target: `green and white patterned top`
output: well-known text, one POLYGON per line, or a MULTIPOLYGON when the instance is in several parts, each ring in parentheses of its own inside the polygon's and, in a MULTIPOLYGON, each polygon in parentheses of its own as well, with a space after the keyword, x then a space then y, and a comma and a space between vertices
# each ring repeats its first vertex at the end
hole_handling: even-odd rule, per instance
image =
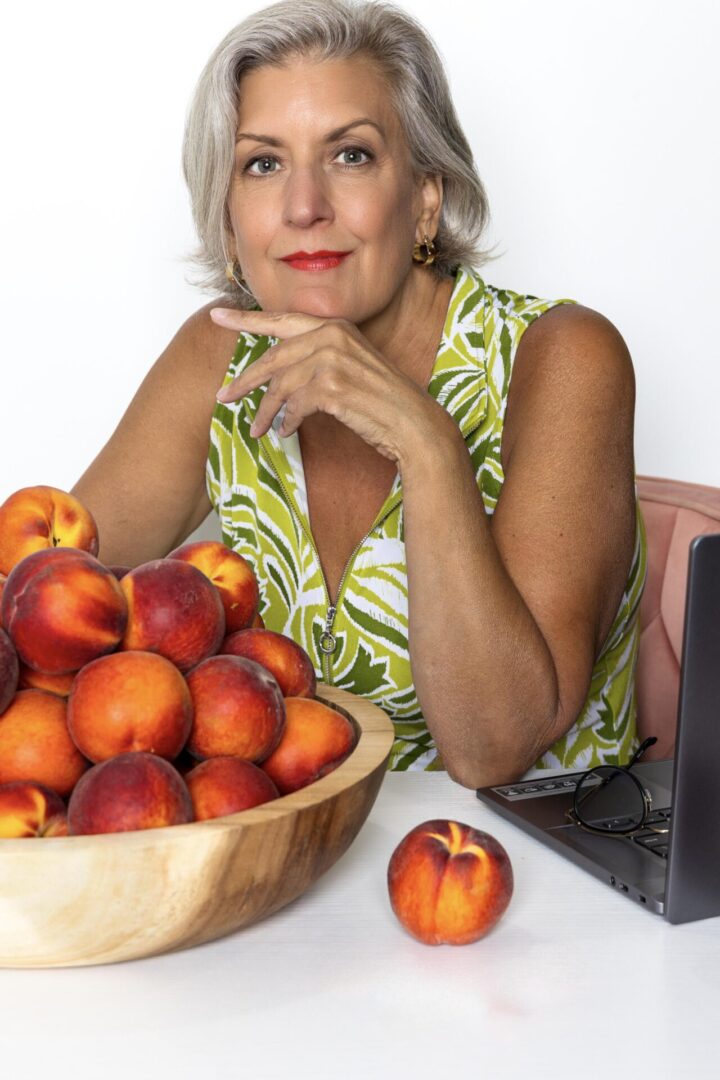
MULTIPOLYGON (((265 388, 261 386, 239 402, 217 405, 212 418, 206 477, 208 495, 220 519, 224 543, 250 561, 260 584, 262 616, 267 628, 289 635, 309 653, 319 679, 365 697, 383 708, 393 721, 396 734, 389 767, 396 770, 444 768, 416 698, 408 650, 408 592, 403 535, 403 504, 399 474, 368 535, 355 550, 344 572, 335 606, 331 605, 312 535, 298 435, 282 439, 272 428, 258 440, 248 434, 265 388)), ((475 270, 462 265, 458 270, 428 391, 458 423, 472 460, 487 514, 492 514, 502 489, 501 438, 513 363, 522 334, 535 319, 564 300, 547 301, 486 285, 475 270)), ((639 636, 638 611, 646 570, 646 547, 642 520, 638 509, 635 550, 628 580, 615 620, 596 663, 587 700, 574 726, 543 755, 536 766, 585 768, 595 764, 626 762, 636 744, 634 672, 639 636)), ((226 384, 262 355, 278 339, 242 333, 224 380, 226 384)))

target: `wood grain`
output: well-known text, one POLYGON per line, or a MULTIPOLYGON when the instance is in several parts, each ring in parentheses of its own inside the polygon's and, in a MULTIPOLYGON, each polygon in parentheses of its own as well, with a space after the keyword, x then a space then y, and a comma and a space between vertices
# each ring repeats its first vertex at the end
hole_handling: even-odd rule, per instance
POLYGON ((52 967, 112 963, 193 946, 222 936, 259 921, 299 896, 346 851, 367 817, 383 779, 393 739, 392 723, 380 707, 338 688, 318 684, 318 698, 350 717, 359 734, 358 744, 348 759, 332 773, 299 791, 241 813, 193 824, 124 833, 89 836, 0 840, 0 967, 52 967))

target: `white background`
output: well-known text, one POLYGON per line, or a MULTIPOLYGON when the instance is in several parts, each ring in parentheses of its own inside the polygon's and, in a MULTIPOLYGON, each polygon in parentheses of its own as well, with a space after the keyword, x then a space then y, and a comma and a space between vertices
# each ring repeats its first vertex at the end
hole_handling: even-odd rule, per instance
MULTIPOLYGON (((488 190, 493 218, 486 242, 497 243, 503 257, 484 268, 491 283, 545 297, 572 297, 605 313, 621 329, 635 359, 638 389, 636 455, 638 472, 720 485, 720 436, 716 425, 720 360, 716 341, 717 255, 720 239, 718 137, 720 8, 710 0, 691 0, 681 7, 663 0, 518 0, 514 2, 407 0, 401 5, 419 18, 437 42, 448 69, 457 109, 488 190)), ((186 108, 203 65, 224 34, 259 5, 236 0, 127 2, 123 6, 37 0, 7 8, 0 43, 0 111, 3 153, 0 174, 0 311, 3 329, 0 388, 0 500, 22 485, 41 483, 70 488, 112 432, 144 374, 187 316, 211 298, 186 282, 182 258, 195 241, 179 159, 186 108)))

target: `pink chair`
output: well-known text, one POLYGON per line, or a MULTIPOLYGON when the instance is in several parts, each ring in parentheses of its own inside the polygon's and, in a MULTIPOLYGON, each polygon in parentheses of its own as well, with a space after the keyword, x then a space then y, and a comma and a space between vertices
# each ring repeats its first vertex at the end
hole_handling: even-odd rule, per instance
POLYGON ((641 636, 636 678, 639 737, 655 735, 659 740, 644 756, 644 760, 668 758, 674 755, 689 543, 697 535, 720 532, 720 489, 683 482, 651 477, 638 477, 638 492, 648 538, 648 575, 640 611, 641 636))

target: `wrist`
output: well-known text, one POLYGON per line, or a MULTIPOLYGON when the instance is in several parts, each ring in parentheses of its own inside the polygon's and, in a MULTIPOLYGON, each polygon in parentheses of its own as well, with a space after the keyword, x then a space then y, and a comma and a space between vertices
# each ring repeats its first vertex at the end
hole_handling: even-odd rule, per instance
POLYGON ((401 454, 398 458, 398 469, 404 489, 418 480, 425 483, 429 475, 436 471, 445 475, 448 468, 455 469, 459 463, 467 463, 468 453, 462 434, 458 426, 444 408, 433 401, 434 411, 431 424, 423 425, 422 430, 414 429, 411 437, 406 443, 401 454))

